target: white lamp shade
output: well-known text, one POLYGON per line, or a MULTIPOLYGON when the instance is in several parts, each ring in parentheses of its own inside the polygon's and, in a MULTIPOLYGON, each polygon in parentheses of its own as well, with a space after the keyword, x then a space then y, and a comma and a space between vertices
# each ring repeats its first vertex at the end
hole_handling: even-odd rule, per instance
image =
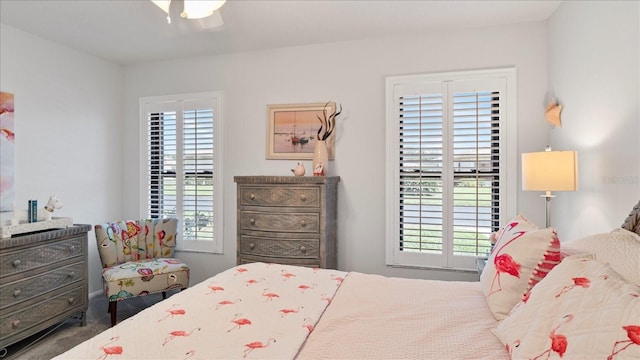
POLYGON ((522 153, 522 189, 533 191, 573 191, 577 190, 577 153, 574 151, 542 151, 544 152, 522 153))

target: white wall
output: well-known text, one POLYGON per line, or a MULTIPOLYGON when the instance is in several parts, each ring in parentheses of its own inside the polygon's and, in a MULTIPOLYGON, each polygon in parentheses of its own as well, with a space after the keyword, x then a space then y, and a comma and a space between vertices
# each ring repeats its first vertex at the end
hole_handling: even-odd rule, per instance
MULTIPOLYGON (((519 152, 543 148, 547 139, 546 128, 538 125, 544 111, 544 96, 547 85, 546 24, 543 22, 411 37, 375 39, 288 48, 129 66, 125 68, 124 115, 126 123, 123 135, 125 156, 130 159, 138 150, 138 97, 215 90, 224 91, 225 138, 224 171, 225 254, 221 256, 184 253, 178 255, 193 267, 193 280, 198 281, 235 264, 236 248, 236 187, 232 177, 238 175, 289 175, 295 160, 265 160, 266 104, 318 102, 332 100, 342 104, 344 109, 337 128, 336 159, 331 165, 330 174, 341 176, 338 199, 338 263, 340 269, 399 276, 450 279, 477 279, 477 274, 389 268, 385 266, 385 147, 384 143, 385 117, 384 78, 390 75, 515 66, 518 74, 518 128, 519 152)), ((135 216, 139 213, 136 186, 125 186, 124 216, 135 216)), ((544 219, 543 204, 536 195, 529 206, 526 201, 520 205, 533 210, 530 217, 539 222, 544 219)), ((137 184, 139 166, 135 161, 122 161, 128 184, 137 184)))
MULTIPOLYGON (((384 76, 393 75, 516 65, 518 73, 518 153, 541 150, 549 141, 556 149, 578 149, 580 160, 580 191, 560 194, 553 202, 553 225, 557 225, 562 239, 608 230, 619 225, 639 195, 639 60, 638 2, 565 2, 548 22, 400 38, 390 38, 317 45, 132 66, 125 69, 77 51, 41 39, 2 24, 0 30, 0 89, 16 94, 16 175, 18 204, 35 197, 43 202, 51 193, 57 193, 66 204, 56 215, 73 217, 76 223, 94 224, 108 219, 138 216, 138 97, 215 90, 225 91, 225 255, 178 254, 192 265, 194 283, 235 264, 235 175, 277 174, 287 176, 295 161, 265 160, 266 104, 333 100, 343 104, 345 111, 338 128, 337 154, 330 173, 341 176, 339 191, 339 268, 399 276, 456 279, 476 279, 473 274, 386 268, 384 264, 384 76), (548 96, 555 94, 563 105, 563 128, 551 130, 542 118, 548 96)), ((519 192, 519 211, 541 225, 544 221, 544 203, 535 192, 519 192)), ((98 259, 92 231, 89 238, 91 291, 100 290, 98 259)))
POLYGON ((555 95, 564 106, 562 113, 562 128, 549 129, 552 148, 559 150, 577 150, 579 159, 579 187, 577 192, 559 193, 552 203, 552 224, 557 227, 561 240, 570 240, 596 233, 608 232, 620 225, 640 196, 640 4, 636 1, 568 1, 563 3, 549 20, 548 32, 549 54, 549 94, 555 95))
MULTIPOLYGON (((72 217, 75 223, 92 224, 121 215, 122 184, 127 175, 123 173, 122 103, 123 72, 121 67, 94 57, 42 39, 5 25, 0 25, 0 90, 15 94, 16 207, 26 208, 28 199, 37 199, 43 206, 51 194, 57 194, 64 204, 63 208, 55 211, 54 216, 72 217)), ((92 230, 89 234, 89 263, 90 291, 100 290, 100 264, 92 230)))

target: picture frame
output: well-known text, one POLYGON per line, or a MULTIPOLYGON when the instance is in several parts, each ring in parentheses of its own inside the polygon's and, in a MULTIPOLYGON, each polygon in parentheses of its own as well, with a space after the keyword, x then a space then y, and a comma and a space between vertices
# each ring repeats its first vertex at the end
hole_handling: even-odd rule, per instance
MULTIPOLYGON (((336 106, 335 102, 323 103, 287 104, 277 104, 267 105, 267 126, 266 159, 278 159, 309 160, 313 159, 313 152, 321 123, 317 116, 326 117, 335 112, 336 106)), ((334 160, 335 147, 335 130, 326 141, 330 160, 334 160)))

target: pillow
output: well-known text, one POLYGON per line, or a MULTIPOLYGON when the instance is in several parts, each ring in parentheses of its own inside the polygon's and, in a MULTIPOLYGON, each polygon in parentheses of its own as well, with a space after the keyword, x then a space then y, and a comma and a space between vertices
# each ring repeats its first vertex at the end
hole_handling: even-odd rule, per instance
POLYGON ((640 287, 626 281, 610 267, 594 259, 577 256, 573 256, 564 259, 551 273, 532 290, 528 299, 518 304, 508 316, 492 330, 509 351, 513 359, 558 359, 640 359, 640 287))
POLYGON ((566 256, 583 253, 593 253, 596 259, 603 263, 607 263, 617 272, 623 276, 626 280, 640 286, 640 236, 630 231, 620 228, 607 233, 597 234, 585 237, 581 239, 561 243, 561 252, 566 256))
POLYGON ((496 320, 502 320, 533 286, 545 276, 561 260, 560 251, 560 243, 553 228, 540 229, 520 214, 508 222, 496 235, 496 243, 488 259, 480 278, 481 286, 490 308, 496 320))
POLYGON ((640 199, 637 204, 634 206, 622 225, 621 227, 625 229, 640 235, 640 199))

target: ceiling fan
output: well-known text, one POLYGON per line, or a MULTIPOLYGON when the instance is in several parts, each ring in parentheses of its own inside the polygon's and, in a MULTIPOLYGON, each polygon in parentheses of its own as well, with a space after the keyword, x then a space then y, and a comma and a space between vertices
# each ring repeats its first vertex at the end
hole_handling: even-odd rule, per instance
POLYGON ((204 28, 212 28, 222 26, 223 22, 219 9, 227 0, 150 0, 167 14, 167 21, 170 25, 172 21, 193 20, 198 20, 204 28))

